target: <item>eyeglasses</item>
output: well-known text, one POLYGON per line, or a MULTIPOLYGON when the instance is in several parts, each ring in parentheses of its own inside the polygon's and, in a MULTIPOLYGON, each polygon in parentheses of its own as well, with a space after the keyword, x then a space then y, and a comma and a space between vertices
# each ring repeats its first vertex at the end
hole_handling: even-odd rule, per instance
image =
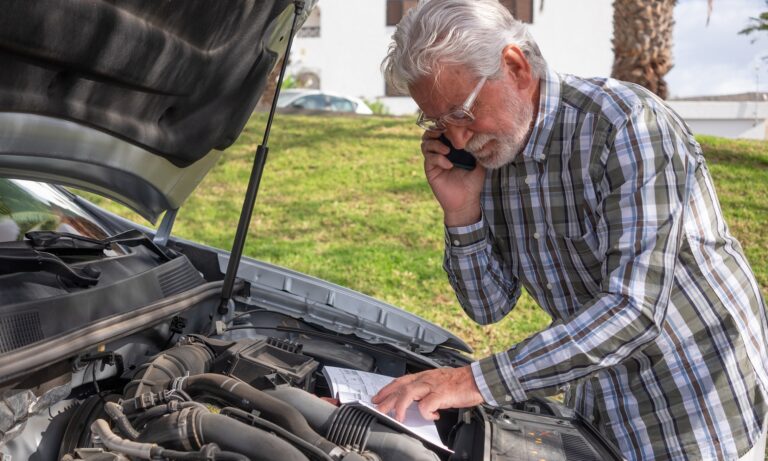
POLYGON ((447 128, 447 124, 458 126, 467 126, 474 122, 475 118, 474 114, 470 111, 478 95, 487 79, 487 77, 482 77, 461 107, 452 109, 447 113, 435 118, 431 117, 427 117, 420 111, 416 124, 420 127, 425 130, 437 132, 444 132, 447 128))

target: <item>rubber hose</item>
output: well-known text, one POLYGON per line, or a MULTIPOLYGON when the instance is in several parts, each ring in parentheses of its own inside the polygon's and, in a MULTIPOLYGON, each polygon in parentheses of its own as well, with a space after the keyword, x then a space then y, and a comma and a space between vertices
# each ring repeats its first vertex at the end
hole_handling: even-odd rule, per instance
POLYGON ((116 403, 112 402, 105 402, 104 407, 106 412, 112 420, 118 427, 122 433, 132 440, 138 439, 139 433, 133 426, 123 412, 122 407, 116 403))
POLYGON ((246 456, 242 455, 238 453, 226 452, 217 453, 214 457, 214 461, 249 461, 246 456))
POLYGON ((199 344, 187 344, 174 347, 158 355, 149 362, 141 366, 134 375, 135 379, 129 382, 125 387, 123 393, 126 400, 148 392, 159 392, 165 389, 172 380, 189 374, 193 375, 207 372, 210 368, 214 356, 207 347, 199 344))
POLYGON ((308 461, 307 457, 294 446, 275 435, 222 415, 209 413, 200 415, 200 438, 205 443, 217 443, 223 450, 241 453, 254 460, 274 460, 297 461, 308 461))
POLYGON ((297 448, 274 434, 248 425, 227 416, 216 414, 197 408, 188 408, 151 421, 141 434, 139 441, 156 441, 162 446, 189 452, 199 450, 206 444, 215 444, 223 451, 240 453, 253 460, 309 461, 307 457, 297 448))
POLYGON ((335 461, 332 457, 308 442, 284 428, 270 421, 237 408, 231 407, 227 407, 221 410, 220 414, 230 417, 241 417, 240 421, 247 420, 250 425, 275 434, 291 443, 304 452, 319 460, 326 461, 335 461))
POLYGON ((175 460, 209 461, 251 461, 248 457, 242 454, 228 451, 220 451, 218 447, 214 450, 210 450, 204 447, 198 452, 182 452, 165 449, 158 449, 156 458, 175 460))
MULTIPOLYGON (((371 433, 367 442, 366 449, 375 452, 384 460, 439 461, 439 456, 423 445, 421 441, 409 435, 398 431, 376 421, 371 427, 371 433)), ((294 407, 301 413, 312 428, 321 434, 325 434, 338 407, 315 396, 303 390, 295 388, 283 387, 276 389, 264 391, 269 395, 288 403, 294 407)))
POLYGON ((164 404, 152 407, 143 412, 138 414, 133 420, 134 427, 141 428, 147 421, 179 410, 184 408, 197 407, 207 410, 207 408, 202 403, 194 402, 186 402, 172 401, 164 404))
POLYGON ((113 433, 106 421, 102 419, 98 419, 91 424, 90 428, 92 433, 98 436, 105 447, 115 452, 139 458, 148 460, 152 459, 151 455, 152 449, 157 448, 157 445, 153 443, 143 443, 126 440, 113 433))
POLYGON ((337 446, 321 436, 310 427, 303 415, 290 404, 269 395, 239 380, 218 374, 201 374, 186 378, 182 384, 182 389, 193 395, 206 394, 213 395, 230 405, 249 411, 258 411, 260 416, 281 426, 308 442, 317 446, 326 453, 331 454, 337 452, 337 446))

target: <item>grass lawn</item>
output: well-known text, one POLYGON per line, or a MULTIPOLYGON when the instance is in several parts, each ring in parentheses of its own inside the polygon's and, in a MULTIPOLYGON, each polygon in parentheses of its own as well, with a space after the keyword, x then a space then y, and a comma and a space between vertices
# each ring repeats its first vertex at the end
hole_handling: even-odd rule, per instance
MULTIPOLYGON (((258 197, 245 254, 349 287, 414 312, 458 334, 474 347, 477 358, 505 348, 547 325, 550 319, 525 295, 511 315, 492 327, 478 327, 463 314, 441 269, 443 245, 442 214, 424 179, 419 145, 420 131, 410 118, 288 115, 277 114, 269 144, 270 152, 258 197)), ((700 137, 732 232, 742 242, 765 296, 768 296, 768 177, 768 143, 700 137)), ((265 115, 257 114, 178 214, 174 234, 227 250, 231 247, 254 152, 263 135, 265 115)))

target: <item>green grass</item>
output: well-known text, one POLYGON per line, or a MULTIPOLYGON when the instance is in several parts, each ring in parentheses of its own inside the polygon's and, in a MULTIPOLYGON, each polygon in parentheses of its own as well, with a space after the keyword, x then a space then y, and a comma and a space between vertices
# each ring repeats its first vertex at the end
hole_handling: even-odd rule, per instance
MULTIPOLYGON (((410 119, 383 117, 277 115, 269 143, 270 151, 245 250, 245 254, 340 284, 381 299, 422 316, 458 334, 474 347, 476 357, 506 348, 547 325, 550 319, 525 295, 511 315, 492 327, 475 326, 461 311, 442 270, 443 231, 441 213, 424 179, 419 144, 420 132, 410 119)), ((701 138, 731 230, 742 242, 764 292, 768 296, 768 234, 762 230, 768 225, 768 143, 701 138)), ((262 140, 265 116, 257 113, 237 142, 226 153, 178 214, 174 234, 220 248, 230 249, 256 146, 262 140)))
POLYGON ((703 135, 699 140, 703 147, 721 204, 732 234, 739 239, 761 287, 765 298, 768 298, 768 222, 768 142, 723 139, 703 135))

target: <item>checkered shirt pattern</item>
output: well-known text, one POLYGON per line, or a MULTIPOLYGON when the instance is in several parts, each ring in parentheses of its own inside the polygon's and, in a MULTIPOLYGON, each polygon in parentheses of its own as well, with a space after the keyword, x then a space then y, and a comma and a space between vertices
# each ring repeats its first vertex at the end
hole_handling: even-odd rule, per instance
POLYGON ((480 325, 498 321, 514 308, 523 287, 553 319, 547 328, 509 349, 473 363, 472 372, 487 403, 500 406, 536 396, 564 393, 566 403, 590 421, 631 460, 735 459, 747 452, 759 435, 767 409, 765 397, 768 386, 768 333, 764 300, 741 247, 728 231, 701 148, 679 116, 654 95, 639 86, 610 79, 583 79, 549 71, 542 77, 539 109, 528 145, 510 164, 487 173, 482 199, 482 220, 470 226, 446 228, 445 271, 465 312, 480 325))

